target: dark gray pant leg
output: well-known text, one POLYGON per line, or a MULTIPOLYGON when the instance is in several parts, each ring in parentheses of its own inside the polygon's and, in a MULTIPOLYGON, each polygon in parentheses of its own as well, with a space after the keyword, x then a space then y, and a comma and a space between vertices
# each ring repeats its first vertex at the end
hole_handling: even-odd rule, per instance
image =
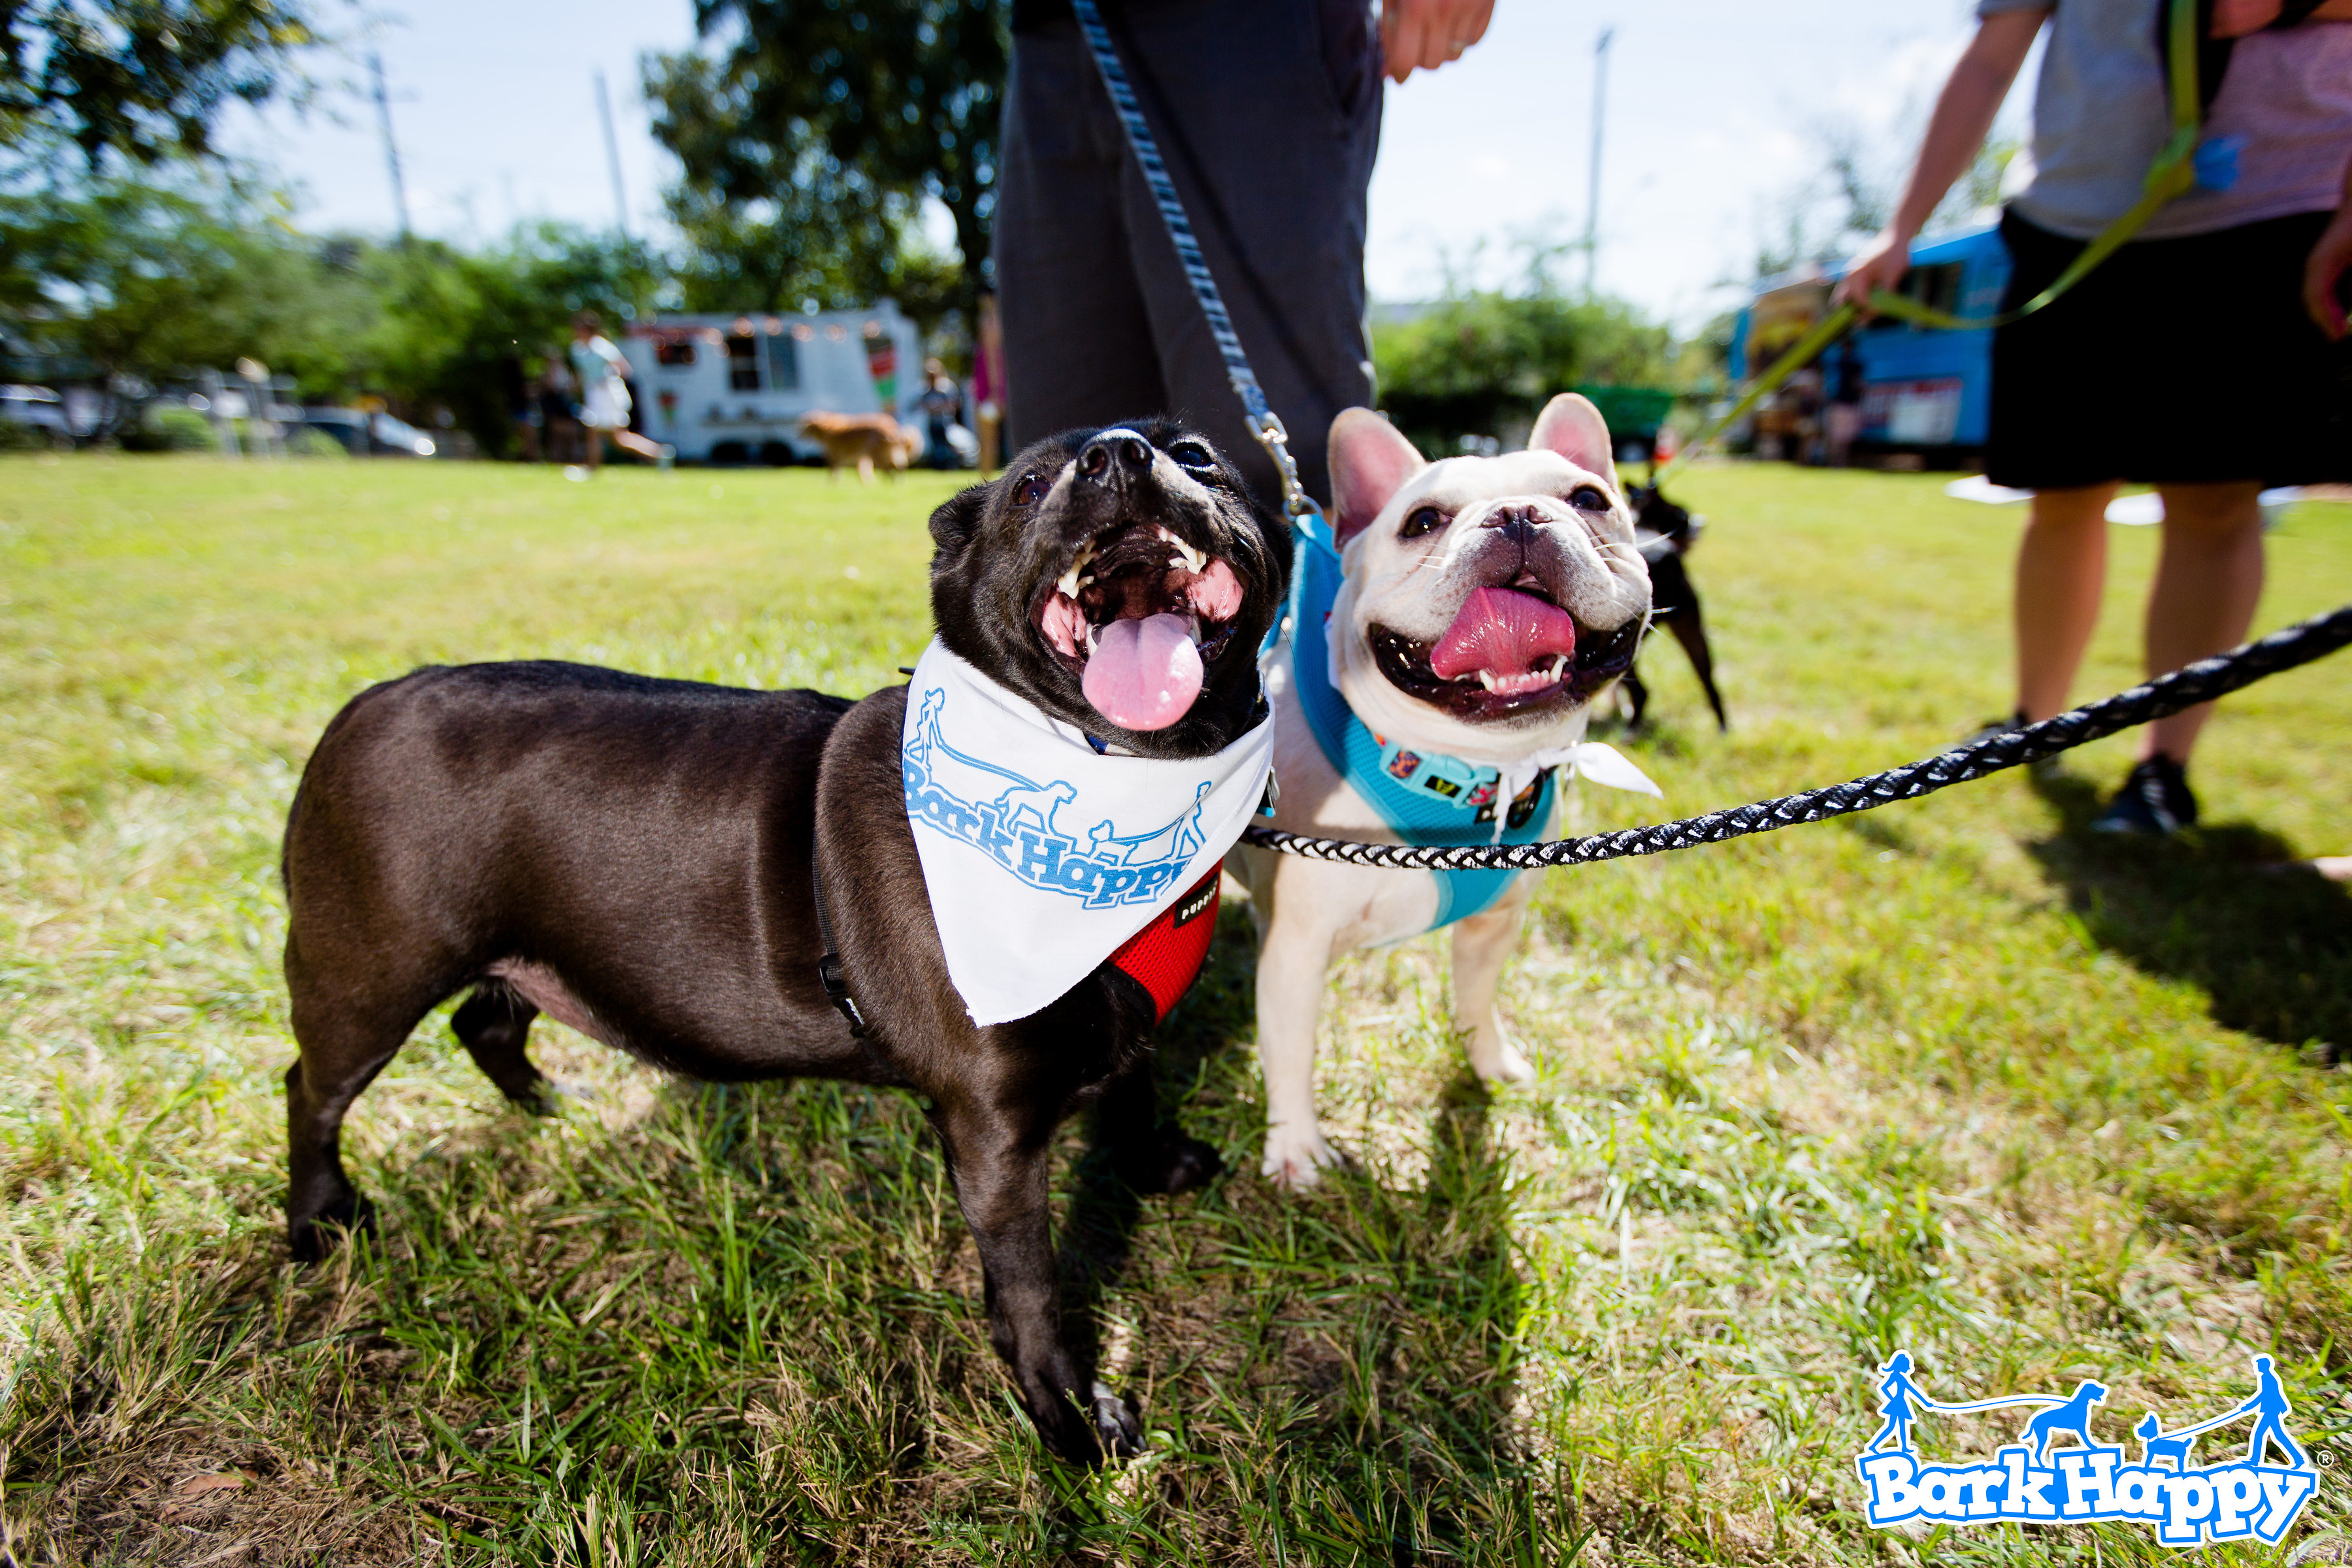
MULTIPOLYGON (((1381 89, 1369 8, 1356 0, 1185 0, 1184 4, 1128 5, 1113 30, 1253 369, 1288 430, 1309 492, 1328 501, 1324 447, 1331 418, 1342 408, 1372 401, 1362 269, 1368 182, 1377 144, 1381 89)), ((1008 93, 1004 194, 997 215, 997 254, 1015 440, 1161 408, 1189 418, 1230 453, 1269 502, 1278 495, 1273 468, 1250 436, 1218 353, 1074 25, 1018 37, 1013 89, 1008 93), (1129 299, 1139 300, 1160 397, 1152 408, 1082 402, 1053 387, 1024 389, 1022 369, 1132 397, 1138 387, 1103 363, 1141 364, 1129 299), (1078 191, 1058 182, 1082 172, 1077 158, 1049 171, 1044 151, 1078 143, 1093 153, 1084 169, 1100 172, 1105 142, 1115 151, 1116 192, 1078 191), (1115 203, 1121 233, 1069 245, 1033 231, 1074 214, 1097 237, 1104 200, 1115 203), (1041 268, 1039 250, 1060 252, 1060 269, 1041 268)))
POLYGON ((1118 183, 1125 151, 1122 133, 1083 50, 1069 37, 1044 45, 1032 34, 1016 36, 1009 71, 993 227, 993 254, 1005 364, 1006 436, 1013 451, 1065 429, 1144 416, 1161 411, 1167 400, 1156 345, 1131 258, 1118 183))

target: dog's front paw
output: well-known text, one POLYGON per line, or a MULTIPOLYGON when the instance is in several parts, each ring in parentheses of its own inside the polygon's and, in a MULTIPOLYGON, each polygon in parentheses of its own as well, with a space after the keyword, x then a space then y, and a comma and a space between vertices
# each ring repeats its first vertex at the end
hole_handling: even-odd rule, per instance
POLYGON ((1092 1385, 1091 1411, 1097 1436, 1106 1453, 1116 1458, 1132 1458, 1143 1449, 1144 1438, 1139 1413, 1131 1403, 1098 1381, 1092 1385))
POLYGON ((1499 1026, 1474 1035, 1469 1053, 1473 1068, 1480 1078, 1490 1082, 1517 1084, 1532 1083, 1538 1076, 1532 1063, 1499 1026))
POLYGON ((1345 1156, 1320 1135, 1319 1127, 1311 1121, 1302 1124, 1279 1124, 1269 1126, 1260 1173, 1284 1187, 1297 1190, 1314 1185, 1323 1169, 1342 1164, 1345 1156))
POLYGON ((320 1263, 352 1235, 372 1234, 375 1228, 374 1205, 365 1196, 353 1193, 339 1198, 310 1218, 289 1222, 289 1256, 294 1262, 304 1264, 320 1263))
POLYGON ((1223 1160, 1214 1148, 1201 1141, 1173 1132, 1153 1144, 1147 1153, 1122 1162, 1118 1167, 1122 1178, 1139 1192, 1171 1194, 1191 1190, 1214 1178, 1223 1168, 1223 1160))

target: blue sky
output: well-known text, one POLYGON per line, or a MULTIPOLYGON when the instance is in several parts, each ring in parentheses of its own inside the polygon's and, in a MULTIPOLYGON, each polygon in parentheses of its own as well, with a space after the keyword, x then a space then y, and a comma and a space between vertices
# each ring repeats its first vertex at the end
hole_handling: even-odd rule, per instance
MULTIPOLYGON (((1799 5, 1725 0, 1499 0, 1488 40, 1447 69, 1389 89, 1381 161, 1374 179, 1368 274, 1376 299, 1423 298, 1437 289, 1444 258, 1498 272, 1509 237, 1532 231, 1580 236, 1585 217, 1594 37, 1612 26, 1599 284, 1690 327, 1729 297, 1715 284, 1745 268, 1765 218, 1817 163, 1808 128, 1832 120, 1864 130, 1891 167, 1906 154, 1915 118, 1971 30, 1967 0, 1803 0, 1799 5)), ((595 109, 593 72, 609 80, 631 220, 640 232, 657 229, 666 158, 651 141, 635 86, 640 55, 692 42, 689 0, 404 0, 374 12, 371 34, 384 60, 415 227, 458 239, 485 237, 541 216, 609 224, 615 210, 595 109)), ((332 91, 306 119, 278 110, 238 124, 236 142, 300 185, 309 226, 389 230, 393 208, 372 103, 332 91)), ((364 77, 357 58, 333 68, 356 86, 364 77)))

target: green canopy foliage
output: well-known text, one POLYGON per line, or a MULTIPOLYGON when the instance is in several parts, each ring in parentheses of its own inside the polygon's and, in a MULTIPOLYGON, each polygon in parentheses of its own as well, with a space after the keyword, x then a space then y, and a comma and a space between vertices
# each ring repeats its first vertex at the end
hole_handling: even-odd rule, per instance
POLYGON ((217 116, 230 101, 261 104, 294 84, 296 54, 318 40, 306 0, 0 0, 0 152, 9 155, 0 172, 15 176, 34 153, 67 144, 79 150, 85 167, 95 172, 113 158, 141 167, 176 156, 209 156, 217 116))
POLYGON ((0 198, 0 317, 20 356, 34 358, 47 376, 162 386, 249 355, 294 378, 305 400, 333 401, 373 392, 419 416, 445 408, 491 453, 509 441, 509 401, 534 362, 568 342, 571 314, 593 308, 616 323, 646 308, 663 276, 659 258, 639 243, 551 224, 519 231, 503 243, 472 254, 434 240, 388 244, 302 234, 276 205, 227 183, 188 178, 173 184, 110 178, 0 198))
POLYGON ((961 276, 954 280, 953 304, 969 310, 988 248, 1008 35, 1003 0, 696 0, 697 31, 716 52, 648 57, 643 72, 656 137, 679 159, 683 176, 668 196, 671 212, 694 252, 683 279, 690 300, 721 310, 854 303, 887 294, 921 320, 919 249, 907 241, 922 200, 938 199, 952 217, 961 276), (906 277, 913 251, 917 276, 906 277))

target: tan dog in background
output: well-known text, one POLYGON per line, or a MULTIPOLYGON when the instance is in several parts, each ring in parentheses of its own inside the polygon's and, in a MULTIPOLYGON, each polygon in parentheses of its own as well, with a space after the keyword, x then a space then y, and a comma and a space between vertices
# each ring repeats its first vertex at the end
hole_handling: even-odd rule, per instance
POLYGON ((799 426, 803 435, 817 441, 823 447, 830 477, 836 478, 842 468, 855 466, 862 481, 871 484, 877 466, 894 472, 905 470, 923 447, 923 436, 886 413, 847 414, 816 411, 804 415, 799 426))
MULTIPOLYGON (((1328 620, 1331 682, 1360 721, 1386 740, 1484 766, 1530 771, 1581 742, 1591 700, 1629 669, 1650 609, 1651 586, 1602 417, 1589 400, 1569 393, 1549 401, 1523 453, 1428 461, 1386 421, 1364 408, 1343 410, 1330 430, 1333 527, 1344 577, 1328 620), (1492 605, 1507 624, 1477 658, 1443 658, 1462 617, 1492 605)), ((1319 1131, 1313 1080, 1318 1019, 1329 962, 1341 952, 1400 941, 1429 929, 1442 905, 1434 874, 1288 857, 1243 845, 1237 853, 1261 938, 1256 979, 1258 1038, 1269 1107, 1262 1172, 1285 1185, 1305 1186, 1340 1157, 1319 1131)), ((1265 686, 1276 717, 1276 827, 1297 834, 1397 842, 1379 810, 1333 767, 1300 709, 1289 634, 1265 660, 1265 686)), ((1489 907, 1452 925, 1453 1012, 1475 1070, 1487 1080, 1524 1080, 1534 1073, 1496 1015, 1498 973, 1516 945, 1534 880, 1521 875, 1489 907)))

